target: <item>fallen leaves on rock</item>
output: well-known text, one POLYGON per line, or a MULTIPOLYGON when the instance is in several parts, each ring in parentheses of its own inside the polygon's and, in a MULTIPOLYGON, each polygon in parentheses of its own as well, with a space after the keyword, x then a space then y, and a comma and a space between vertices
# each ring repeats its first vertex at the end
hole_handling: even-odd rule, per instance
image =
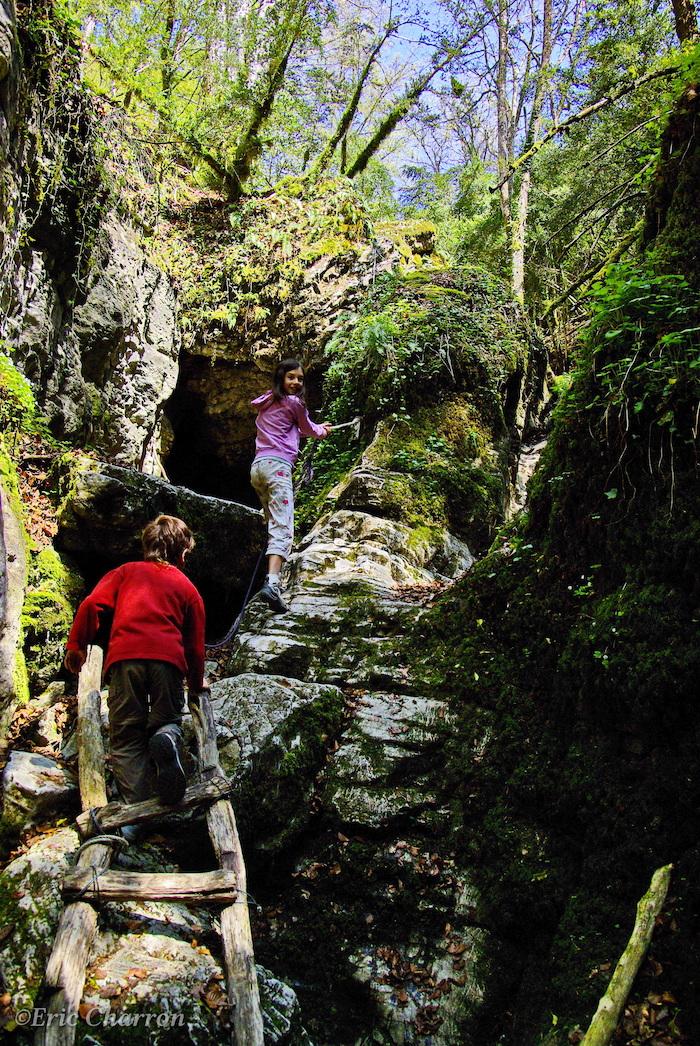
POLYGON ((629 1004, 625 1007, 624 1016, 615 1041, 631 1046, 675 1046, 688 1041, 678 1024, 678 1006, 676 998, 669 992, 650 992, 644 1000, 635 1004, 629 1004))
POLYGON ((18 463, 17 469, 20 491, 23 507, 23 520, 26 531, 37 550, 48 547, 57 532, 56 512, 47 492, 52 483, 47 470, 56 453, 47 447, 38 435, 19 435, 18 444, 13 455, 18 463))
POLYGON ((420 1035, 432 1035, 438 1031, 442 1021, 436 1006, 426 1006, 419 1009, 416 1014, 415 1021, 416 1032, 420 1035))
POLYGON ((124 989, 121 986, 112 984, 107 984, 100 989, 98 994, 100 998, 110 999, 115 998, 121 995, 124 989))

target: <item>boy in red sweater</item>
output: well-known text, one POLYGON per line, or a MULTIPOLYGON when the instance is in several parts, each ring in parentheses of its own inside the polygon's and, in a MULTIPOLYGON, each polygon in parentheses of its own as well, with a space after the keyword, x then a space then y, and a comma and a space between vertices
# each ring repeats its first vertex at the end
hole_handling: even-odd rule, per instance
POLYGON ((182 571, 185 559, 194 546, 194 538, 185 523, 176 517, 162 515, 147 525, 142 534, 144 561, 127 563, 106 574, 78 609, 67 643, 66 668, 77 675, 86 659, 87 646, 96 641, 101 615, 114 614, 103 672, 109 683, 109 725, 112 769, 124 801, 131 804, 148 797, 149 756, 155 765, 157 792, 162 801, 176 803, 182 798, 187 783, 181 756, 182 738, 180 727, 184 706, 183 675, 192 694, 203 688, 205 612, 202 597, 182 571))

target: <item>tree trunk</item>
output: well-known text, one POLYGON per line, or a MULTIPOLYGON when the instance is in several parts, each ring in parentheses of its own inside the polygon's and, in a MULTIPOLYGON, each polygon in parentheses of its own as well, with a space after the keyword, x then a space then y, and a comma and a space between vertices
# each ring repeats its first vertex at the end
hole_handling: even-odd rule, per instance
POLYGON ((683 43, 696 37, 698 33, 697 13, 694 0, 672 0, 676 31, 680 42, 683 43))
POLYGON ((507 69, 509 52, 508 29, 508 0, 500 0, 497 19, 498 33, 498 60, 496 78, 497 116, 497 141, 500 205, 507 243, 510 244, 512 238, 511 229, 512 220, 511 209, 511 179, 507 174, 512 158, 512 136, 511 117, 507 93, 507 69))
POLYGON ((277 95, 283 83, 291 54, 300 34, 307 7, 307 0, 302 0, 295 8, 291 34, 281 58, 273 57, 269 64, 267 75, 267 87, 261 100, 254 105, 250 121, 236 150, 231 169, 234 183, 228 194, 230 202, 237 202, 241 198, 255 162, 263 150, 259 135, 271 112, 277 95))
POLYGON ((334 131, 311 168, 307 177, 311 181, 316 181, 324 172, 330 163, 338 145, 342 141, 346 144, 346 137, 357 111, 367 80, 385 42, 397 29, 396 23, 391 23, 386 28, 385 32, 372 50, 361 72, 350 99, 334 131))
POLYGON ((168 0, 165 11, 165 22, 161 38, 160 58, 161 66, 161 86, 166 109, 169 108, 171 102, 175 67, 174 54, 175 4, 174 0, 168 0))
MULTIPOLYGON (((515 216, 511 226, 511 264, 513 297, 520 303, 524 304, 524 266, 530 191, 531 187, 531 164, 527 163, 524 167, 518 193, 515 216)), ((526 149, 537 137, 541 129, 543 107, 546 96, 546 84, 552 52, 552 0, 543 0, 542 9, 542 44, 528 131, 525 145, 526 149)))
POLYGON ((458 49, 449 51, 443 60, 439 63, 428 73, 413 82, 399 101, 385 118, 381 122, 371 139, 355 159, 347 172, 347 177, 352 178, 364 171, 371 158, 375 155, 381 145, 390 135, 435 77, 441 72, 457 57, 476 33, 462 43, 458 49))
POLYGON ((652 938, 656 918, 662 910, 669 886, 672 866, 668 865, 657 870, 653 875, 650 887, 638 904, 635 923, 631 937, 617 965, 605 994, 601 999, 581 1046, 607 1046, 613 1036, 626 1001, 637 973, 644 959, 652 938))
POLYGON ((634 81, 621 85, 607 95, 585 107, 559 123, 554 125, 540 139, 536 141, 515 160, 511 160, 505 172, 501 175, 499 170, 499 181, 497 185, 492 187, 491 192, 500 191, 502 182, 511 179, 514 172, 524 165, 529 163, 534 157, 547 143, 572 126, 595 114, 635 90, 657 79, 673 77, 679 70, 680 66, 674 65, 658 69, 646 74, 634 81))

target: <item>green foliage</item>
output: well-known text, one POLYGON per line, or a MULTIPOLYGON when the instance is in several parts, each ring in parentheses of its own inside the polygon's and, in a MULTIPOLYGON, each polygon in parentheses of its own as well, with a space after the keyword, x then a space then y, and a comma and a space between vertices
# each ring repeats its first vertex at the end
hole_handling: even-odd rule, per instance
POLYGON ((624 263, 610 269, 605 279, 591 293, 591 319, 584 340, 591 351, 601 393, 606 403, 605 421, 613 414, 620 432, 629 430, 631 414, 647 427, 662 426, 674 434, 681 429, 685 440, 692 440, 696 433, 689 408, 700 400, 700 294, 693 290, 682 275, 657 275, 650 266, 624 263))
POLYGON ((9 357, 4 353, 0 351, 0 433, 15 432, 27 429, 36 418, 36 405, 30 384, 16 368, 9 357))
MULTIPOLYGON (((485 919, 502 937, 531 940, 539 962, 526 957, 517 973, 517 998, 506 1002, 518 1020, 517 1042, 549 1036, 552 1013, 557 1013, 562 1042, 576 1026, 586 1027, 603 987, 590 973, 617 959, 627 939, 634 910, 654 868, 672 858, 698 867, 692 823, 700 792, 696 753, 699 603, 694 563, 700 543, 696 454, 699 352, 700 300, 690 281, 673 271, 666 253, 661 272, 655 247, 643 263, 614 265, 590 297, 591 315, 570 380, 561 389, 549 443, 533 485, 528 515, 508 525, 481 562, 417 623, 402 652, 428 692, 449 697, 455 721, 445 793, 457 802, 458 853, 476 877, 485 919)), ((670 956, 664 989, 683 992, 690 966, 696 971, 700 959, 691 931, 654 945, 659 966, 670 956)), ((688 909, 698 910, 694 873, 678 881, 688 909)), ((680 1017, 697 1026, 698 1007, 688 994, 680 1017)), ((493 980, 485 1005, 502 1011, 504 1001, 493 980)), ((686 252, 675 264, 686 271, 686 252)))
POLYGON ((25 638, 25 654, 29 671, 29 681, 32 692, 38 693, 54 679, 61 667, 67 638, 79 597, 83 589, 83 580, 54 548, 45 548, 32 556, 29 569, 27 592, 22 612, 22 622, 25 638))
POLYGON ((152 244, 153 258, 170 273, 178 287, 183 328, 203 342, 217 338, 224 330, 237 330, 249 343, 254 340, 253 332, 294 295, 304 281, 304 274, 321 256, 354 258, 372 242, 373 230, 365 210, 351 183, 345 179, 327 180, 310 188, 300 179, 287 178, 279 185, 277 192, 266 197, 248 199, 239 210, 226 211, 220 208, 194 207, 161 223, 152 244))
MULTIPOLYGON (((302 529, 318 517, 331 490, 356 463, 363 449, 367 462, 383 470, 382 513, 413 527, 448 528, 477 548, 486 546, 504 507, 509 438, 503 403, 505 385, 525 368, 528 332, 502 284, 481 269, 454 270, 432 269, 379 278, 358 311, 336 334, 326 349, 330 365, 326 373, 324 418, 340 423, 359 415, 361 422, 359 441, 352 429, 341 430, 304 453, 313 456, 315 479, 297 498, 302 529)), ((409 235, 425 235, 433 226, 418 222, 409 224, 409 235)))
POLYGON ((502 284, 484 271, 472 268, 451 272, 433 271, 380 278, 355 317, 333 337, 326 350, 330 363, 326 377, 326 394, 332 420, 346 420, 359 413, 368 425, 382 417, 405 420, 409 410, 435 398, 445 389, 470 387, 494 419, 500 412, 498 400, 502 378, 523 359, 524 347, 513 324, 514 309, 502 284))

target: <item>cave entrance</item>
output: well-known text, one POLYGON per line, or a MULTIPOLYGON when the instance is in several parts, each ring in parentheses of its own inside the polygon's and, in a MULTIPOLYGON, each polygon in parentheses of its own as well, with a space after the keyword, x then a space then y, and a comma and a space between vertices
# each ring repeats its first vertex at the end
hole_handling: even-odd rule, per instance
MULTIPOLYGON (((256 508, 260 505, 248 478, 255 451, 255 414, 249 403, 269 386, 269 379, 251 362, 243 364, 220 358, 216 359, 184 353, 181 359, 177 386, 165 406, 165 416, 172 432, 171 443, 164 460, 164 467, 172 483, 209 496, 234 501, 256 508)), ((317 413, 322 402, 322 375, 319 367, 307 368, 307 399, 310 409, 317 413)))
POLYGON ((212 497, 235 501, 258 508, 258 501, 249 481, 250 464, 254 456, 255 440, 254 416, 249 407, 249 400, 259 393, 261 378, 259 372, 238 367, 227 361, 218 361, 214 366, 208 358, 185 355, 181 363, 177 386, 165 407, 165 415, 172 431, 171 443, 164 461, 166 472, 172 483, 212 497), (258 383, 251 388, 253 377, 258 383))

